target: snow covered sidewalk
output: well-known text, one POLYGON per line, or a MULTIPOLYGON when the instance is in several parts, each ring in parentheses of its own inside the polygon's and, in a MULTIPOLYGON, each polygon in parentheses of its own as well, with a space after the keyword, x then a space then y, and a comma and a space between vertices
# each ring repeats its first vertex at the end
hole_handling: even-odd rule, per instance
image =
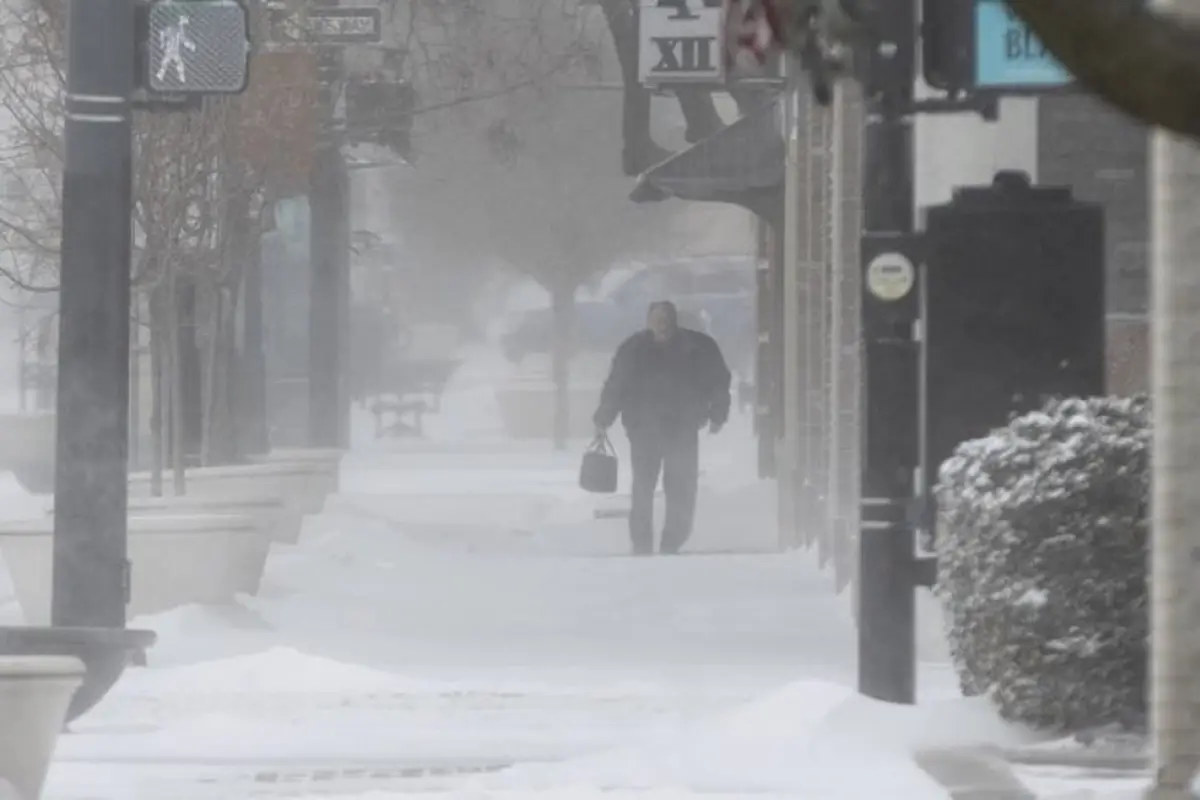
MULTIPOLYGON (((331 514, 316 521, 303 545, 273 554, 261 595, 230 609, 189 608, 134 623, 160 631, 149 669, 132 671, 106 702, 63 739, 47 792, 50 800, 333 795, 340 791, 445 791, 442 797, 526 797, 549 782, 544 796, 569 797, 576 787, 608 786, 658 800, 648 789, 692 787, 733 797, 796 789, 801 777, 780 777, 804 721, 818 712, 804 697, 835 697, 852 677, 854 632, 845 600, 836 598, 805 555, 716 555, 660 559, 598 558, 612 532, 593 520, 578 546, 559 550, 535 536, 488 548, 406 532, 393 525, 331 514), (759 737, 721 763, 712 754, 753 733, 759 737), (516 764, 520 769, 471 777, 470 771, 516 764), (763 715, 777 706, 782 717, 773 728, 763 715), (738 761, 753 750, 764 754, 759 762, 738 761), (730 711, 765 696, 736 717, 730 711), (772 695, 797 680, 809 682, 772 695)), ((944 665, 930 665, 922 674, 926 693, 952 695, 952 682, 944 665)), ((829 771, 814 786, 833 780, 829 771)))
POLYGON ((488 393, 486 380, 469 390, 449 390, 441 421, 470 434, 439 442, 380 442, 345 457, 341 491, 308 526, 301 544, 273 551, 259 595, 227 608, 186 608, 130 623, 160 632, 149 668, 131 671, 106 701, 62 739, 45 800, 246 800, 269 797, 384 800, 419 796, 444 800, 783 800, 945 800, 947 793, 915 765, 914 752, 926 747, 1021 743, 1024 738, 999 723, 981 701, 960 701, 930 602, 921 606, 920 708, 886 707, 853 695, 855 633, 848 600, 832 595, 832 577, 817 571, 809 554, 775 555, 775 500, 770 486, 753 480, 753 441, 741 420, 703 447, 706 481, 688 557, 630 559, 624 521, 593 519, 594 500, 575 488, 579 451, 558 454, 502 442, 484 413, 462 422, 488 393))

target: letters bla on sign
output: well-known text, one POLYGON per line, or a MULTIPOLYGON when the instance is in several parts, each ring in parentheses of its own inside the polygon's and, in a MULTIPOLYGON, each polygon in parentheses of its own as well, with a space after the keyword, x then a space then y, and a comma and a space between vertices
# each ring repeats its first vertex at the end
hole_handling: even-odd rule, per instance
POLYGON ((975 83, 978 88, 1012 89, 1033 88, 1052 88, 1073 83, 1072 77, 1046 50, 1042 44, 1002 0, 976 0, 974 20, 975 28, 975 83))

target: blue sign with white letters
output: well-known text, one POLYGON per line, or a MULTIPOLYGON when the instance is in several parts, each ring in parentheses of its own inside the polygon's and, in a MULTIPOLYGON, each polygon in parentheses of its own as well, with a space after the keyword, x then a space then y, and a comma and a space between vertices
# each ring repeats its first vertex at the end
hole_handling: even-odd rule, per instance
POLYGON ((1074 83, 1071 74, 1053 58, 1038 39, 1002 0, 975 0, 974 26, 975 64, 975 86, 980 89, 1009 90, 1050 89, 1074 83))

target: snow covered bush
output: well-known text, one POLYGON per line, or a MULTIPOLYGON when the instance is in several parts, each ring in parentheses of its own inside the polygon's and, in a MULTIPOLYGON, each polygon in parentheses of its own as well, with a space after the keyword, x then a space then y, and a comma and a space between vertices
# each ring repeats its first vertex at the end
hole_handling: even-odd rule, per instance
POLYGON ((963 443, 941 467, 936 493, 939 512, 937 594, 943 605, 952 657, 965 695, 989 695, 1004 718, 1043 729, 1073 731, 1105 724, 1141 725, 1144 719, 1148 623, 1146 573, 1148 545, 1150 410, 1146 397, 1056 400, 981 439, 963 443))

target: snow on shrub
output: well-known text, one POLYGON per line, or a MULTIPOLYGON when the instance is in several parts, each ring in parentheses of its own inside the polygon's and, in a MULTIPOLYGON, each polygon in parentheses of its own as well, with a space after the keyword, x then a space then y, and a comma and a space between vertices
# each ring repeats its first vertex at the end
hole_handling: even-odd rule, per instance
POLYGON ((1039 728, 1072 731, 1105 724, 1142 725, 1144 718, 1148 623, 1146 574, 1148 539, 1150 412, 1146 397, 1056 400, 981 439, 963 443, 942 466, 936 491, 939 513, 937 593, 943 605, 952 657, 965 695, 989 695, 1004 718, 1039 728))

